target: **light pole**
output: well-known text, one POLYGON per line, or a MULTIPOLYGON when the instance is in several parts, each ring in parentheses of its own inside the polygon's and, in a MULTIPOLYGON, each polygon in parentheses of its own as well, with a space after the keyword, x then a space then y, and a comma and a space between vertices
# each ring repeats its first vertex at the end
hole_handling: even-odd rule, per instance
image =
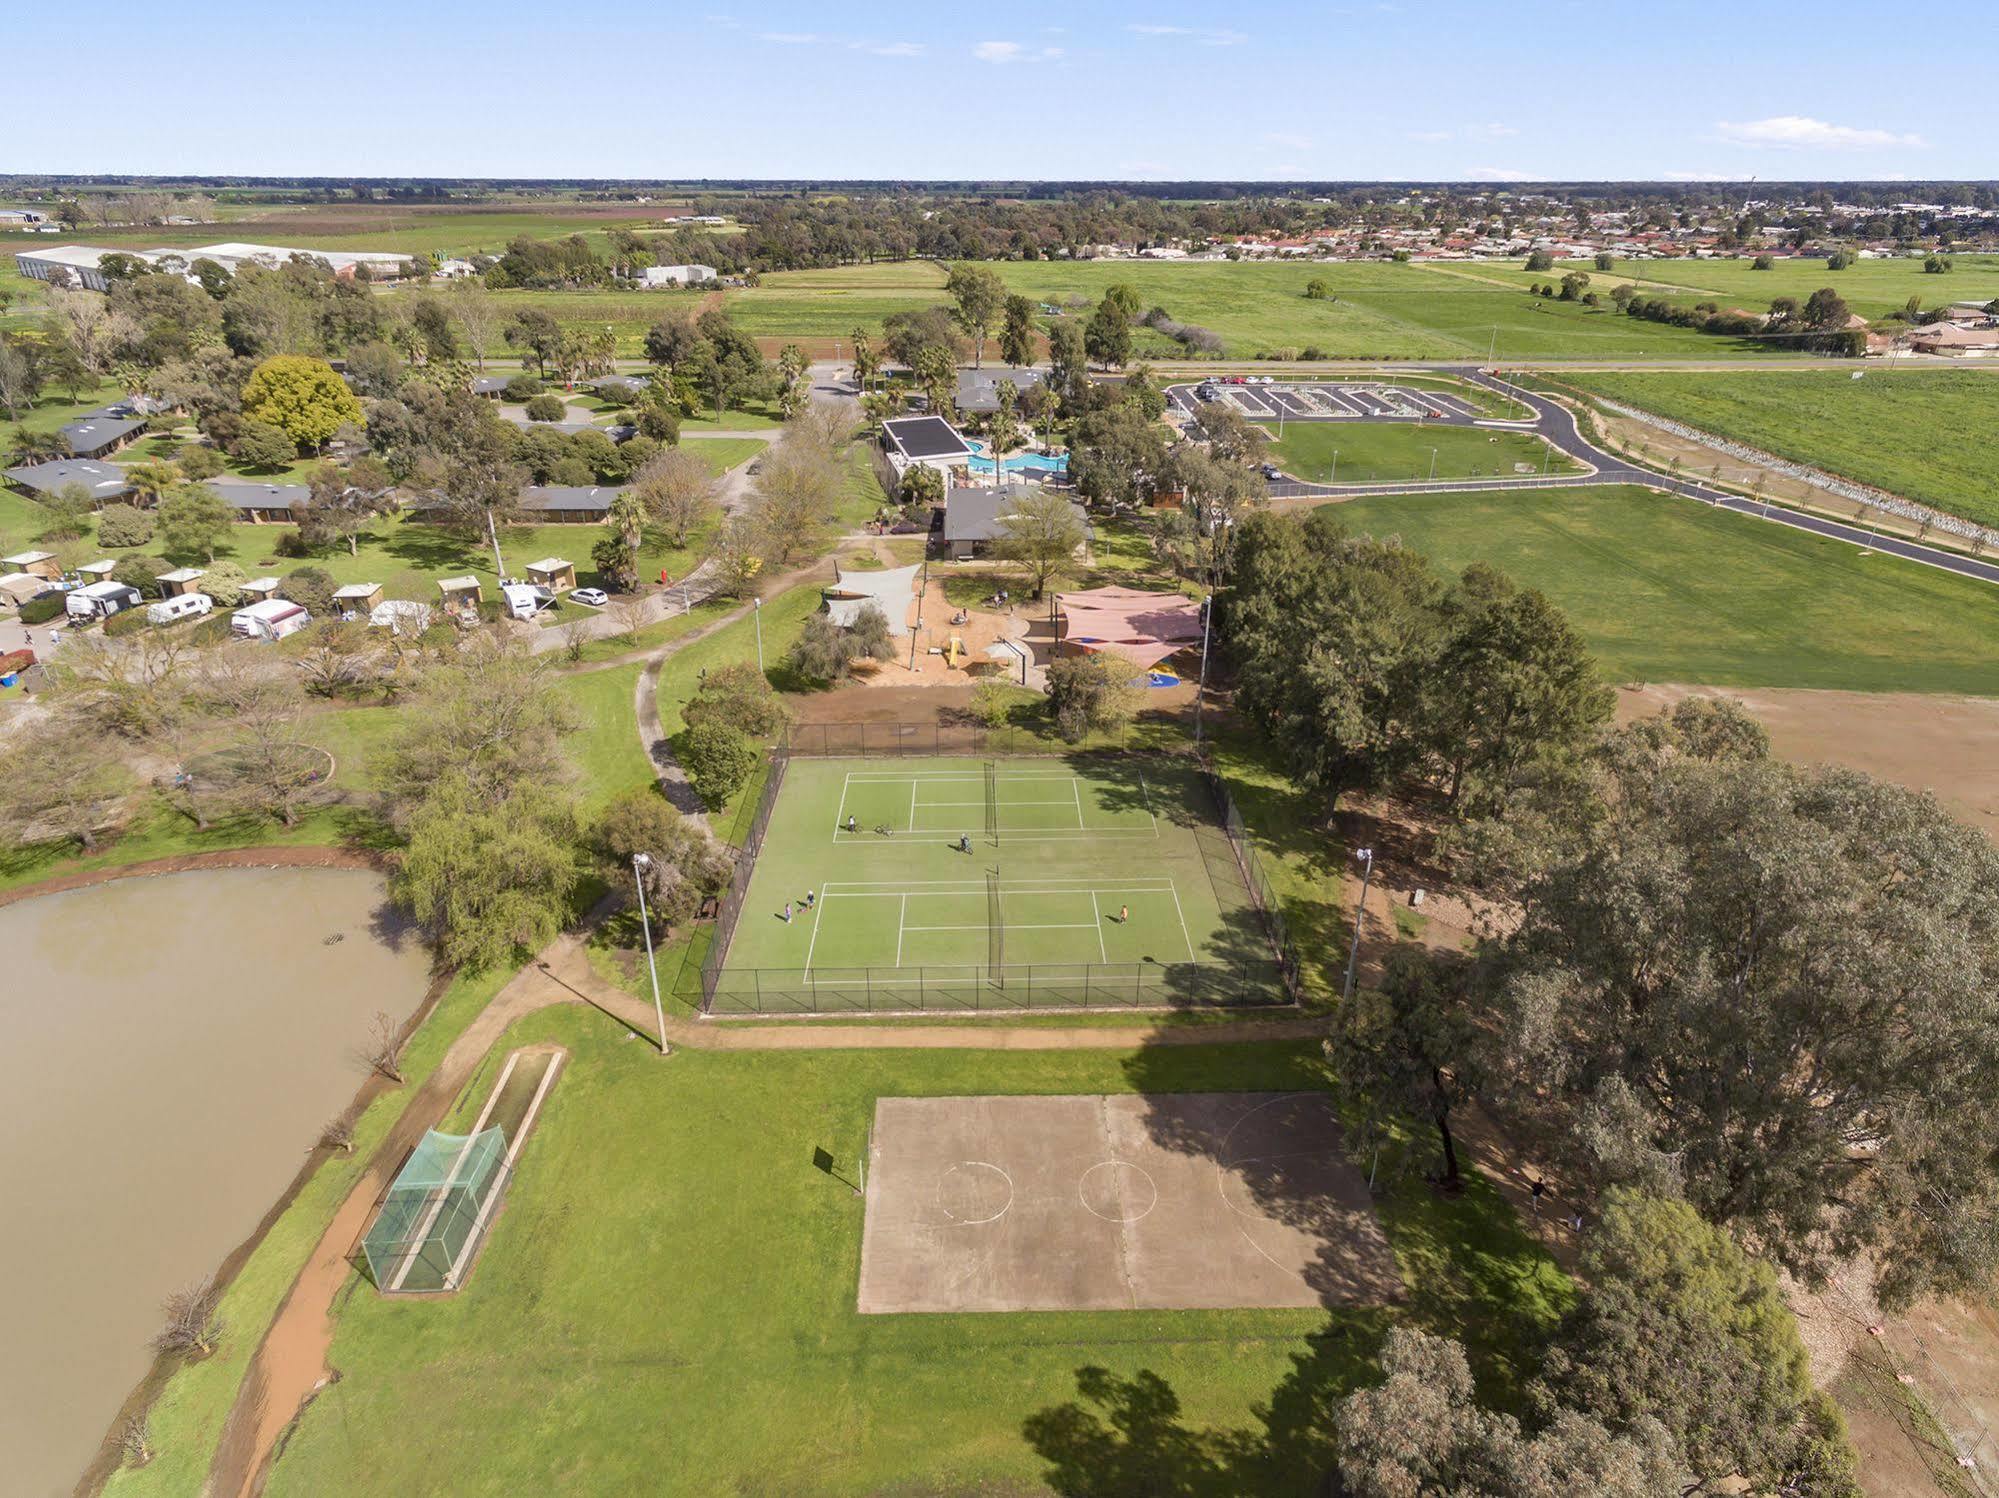
POLYGON ((760 675, 764 672, 764 661, 763 644, 761 632, 761 597, 753 599, 758 666, 760 675))
POLYGON ((1487 363, 1490 368, 1496 361, 1496 348, 1497 326, 1493 325, 1487 363))
POLYGON ((1332 450, 1332 461, 1331 472, 1328 483, 1337 484, 1337 462, 1339 454, 1337 447, 1332 450))
POLYGON ((1363 882, 1356 912, 1350 947, 1350 956, 1344 984, 1343 1001, 1351 1001, 1356 978, 1358 951, 1366 897, 1370 881, 1374 857, 1372 848, 1355 849, 1353 857, 1363 865, 1363 882))
POLYGON ((1436 475, 1436 469, 1438 449, 1432 446, 1429 450, 1432 458, 1429 472, 1428 481, 1434 482, 1436 475))
POLYGON ((643 883, 643 870, 651 864, 651 857, 648 853, 640 852, 633 855, 633 866, 643 928, 659 1033, 660 1055, 665 1056, 672 1055, 671 1047, 667 1038, 653 946, 643 883))

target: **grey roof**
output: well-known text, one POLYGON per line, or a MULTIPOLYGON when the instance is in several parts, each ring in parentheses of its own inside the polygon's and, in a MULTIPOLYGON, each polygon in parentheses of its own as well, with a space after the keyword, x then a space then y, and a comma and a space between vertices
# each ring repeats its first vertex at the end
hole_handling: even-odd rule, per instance
POLYGON ((61 426, 58 431, 74 452, 94 452, 144 429, 145 421, 100 412, 90 414, 61 426))
POLYGON ((531 486, 524 491, 524 506, 533 510, 602 514, 607 513, 611 501, 621 491, 616 487, 594 486, 531 486))
POLYGON ((970 450, 961 434, 940 416, 929 415, 891 419, 883 423, 884 432, 906 457, 913 460, 970 456, 970 450))
MULTIPOLYGON (((1012 511, 1019 500, 1044 491, 1036 484, 1016 483, 997 487, 953 487, 949 492, 944 515, 943 536, 946 542, 990 541, 1000 534, 999 518, 1012 511)), ((1080 505, 1070 500, 1070 509, 1088 534, 1087 514, 1080 505)))
POLYGON ((53 494, 67 484, 80 484, 89 490, 94 500, 112 499, 130 492, 132 487, 125 469, 115 464, 92 459, 65 459, 41 464, 20 466, 5 470, 5 477, 11 482, 40 494, 53 494))
POLYGON ((1032 368, 997 366, 958 372, 956 403, 961 411, 987 412, 998 410, 997 386, 1003 382, 1011 382, 1016 388, 1017 393, 1023 395, 1032 387, 1045 382, 1048 377, 1045 371, 1032 368))
POLYGON ((506 386, 514 379, 521 376, 478 376, 473 379, 471 387, 474 393, 482 394, 503 392, 506 386))
POLYGON ((614 374, 591 380, 590 389, 597 390, 610 386, 635 394, 648 388, 649 382, 646 378, 628 374, 614 374))
POLYGON ((226 503, 239 510, 289 509, 308 503, 310 492, 308 486, 268 484, 240 480, 219 478, 207 481, 207 487, 226 503))

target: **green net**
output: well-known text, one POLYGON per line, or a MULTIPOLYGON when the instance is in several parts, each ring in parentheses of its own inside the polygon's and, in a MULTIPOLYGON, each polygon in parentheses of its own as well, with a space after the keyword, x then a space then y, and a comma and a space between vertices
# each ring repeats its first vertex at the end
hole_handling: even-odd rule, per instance
POLYGON ((467 1137, 428 1131, 387 1191, 376 1219, 363 1239, 363 1249, 374 1284, 383 1292, 436 1292, 455 1288, 506 1175, 507 1140, 501 1128, 491 1128, 467 1137))

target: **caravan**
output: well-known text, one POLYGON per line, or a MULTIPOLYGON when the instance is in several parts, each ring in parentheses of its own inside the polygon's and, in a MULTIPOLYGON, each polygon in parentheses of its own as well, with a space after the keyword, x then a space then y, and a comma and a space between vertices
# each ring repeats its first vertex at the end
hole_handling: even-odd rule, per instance
POLYGON ((234 611, 231 617, 231 631, 238 636, 274 642, 293 634, 311 622, 311 616, 303 606, 284 598, 271 598, 234 611))
POLYGON ((212 599, 208 595, 200 593, 187 593, 162 600, 149 606, 147 612, 148 621, 155 625, 162 625, 184 618, 209 614, 213 607, 212 599))
POLYGON ((70 592, 65 603, 66 614, 70 619, 81 622, 104 619, 141 604, 142 596, 136 587, 107 580, 80 587, 70 592))

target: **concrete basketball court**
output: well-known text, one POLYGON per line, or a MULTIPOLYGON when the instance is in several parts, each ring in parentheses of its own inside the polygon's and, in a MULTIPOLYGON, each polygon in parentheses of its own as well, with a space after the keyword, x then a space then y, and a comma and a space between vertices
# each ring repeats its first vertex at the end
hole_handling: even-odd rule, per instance
POLYGON ((858 1310, 865 1313, 1331 1306, 1382 1303, 1400 1298, 1401 1282, 1362 1177, 1342 1156, 1340 1130, 1328 1097, 1319 1093, 1213 1093, 1050 1097, 879 1098, 868 1167, 858 1310))

